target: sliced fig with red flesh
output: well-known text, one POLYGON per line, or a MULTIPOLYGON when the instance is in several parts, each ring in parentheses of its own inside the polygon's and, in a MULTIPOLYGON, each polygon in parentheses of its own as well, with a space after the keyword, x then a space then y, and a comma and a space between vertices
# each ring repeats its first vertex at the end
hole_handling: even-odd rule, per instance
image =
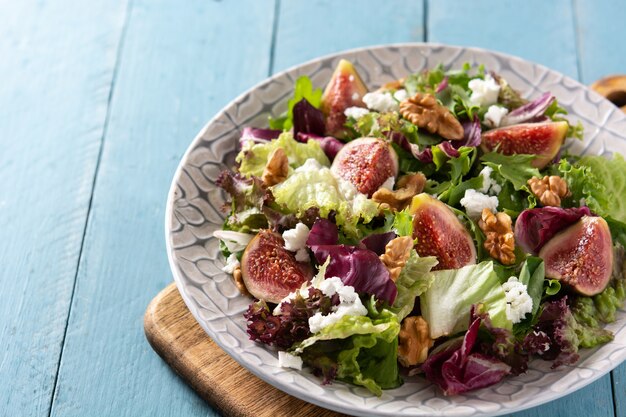
POLYGON ((584 216, 579 221, 560 232, 547 242, 539 252, 539 256, 544 260, 546 277, 558 280, 566 286, 583 295, 588 296, 596 295, 604 290, 610 281, 613 264, 613 246, 610 230, 606 221, 600 217, 584 216))
POLYGON ((284 248, 284 241, 280 235, 269 230, 263 229, 248 243, 241 260, 241 270, 244 283, 248 291, 258 299, 273 303, 278 303, 288 295, 301 287, 303 283, 310 281, 313 275, 310 263, 297 262, 293 253, 284 248))
POLYGON ((413 216, 413 238, 418 239, 415 248, 419 256, 435 256, 440 263, 433 270, 456 269, 476 263, 476 249, 472 237, 461 222, 447 205, 426 193, 421 193, 412 198, 410 211, 413 216))
POLYGON ((345 137, 347 130, 344 126, 346 119, 344 112, 348 107, 365 107, 362 99, 368 90, 352 64, 348 61, 342 59, 339 63, 326 87, 322 97, 321 109, 326 117, 326 134, 340 138, 345 137))
POLYGON ((343 146, 336 156, 331 167, 331 171, 336 175, 353 184, 359 192, 365 194, 369 197, 387 180, 391 177, 397 176, 399 167, 398 162, 398 156, 389 143, 377 138, 361 138, 352 141, 343 146))
POLYGON ((532 164, 535 167, 540 169, 546 166, 558 153, 566 136, 568 128, 568 123, 564 121, 556 122, 528 123, 508 126, 488 131, 482 134, 481 148, 486 152, 495 151, 505 155, 520 154, 528 154, 537 155, 532 164))

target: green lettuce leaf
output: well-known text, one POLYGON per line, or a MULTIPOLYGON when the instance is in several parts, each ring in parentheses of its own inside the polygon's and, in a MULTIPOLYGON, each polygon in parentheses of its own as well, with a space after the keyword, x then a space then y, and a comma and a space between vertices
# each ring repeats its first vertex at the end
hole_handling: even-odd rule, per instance
POLYGON ((506 298, 492 261, 487 261, 476 265, 469 265, 460 269, 444 270, 432 272, 435 278, 431 286, 420 298, 422 315, 429 325, 431 338, 435 339, 442 336, 450 336, 468 329, 470 310, 472 305, 482 303, 491 318, 494 327, 512 329, 512 323, 506 316, 506 298))
POLYGON ((400 323, 397 316, 387 309, 376 310, 375 299, 371 298, 364 303, 368 309, 368 316, 347 316, 303 342, 295 348, 296 352, 302 351, 301 357, 305 363, 324 375, 328 381, 334 376, 338 379, 357 385, 363 386, 378 396, 382 395, 382 389, 389 389, 397 387, 402 384, 397 361, 398 337, 400 329, 400 323))
POLYGON ((413 236, 413 217, 409 210, 409 206, 403 210, 395 213, 392 227, 395 232, 400 236, 413 236))
POLYGON ((328 168, 324 167, 318 170, 308 170, 296 171, 288 177, 285 181, 274 186, 271 189, 275 202, 290 212, 300 216, 308 209, 312 207, 319 207, 319 215, 324 218, 328 218, 329 214, 334 211, 337 225, 342 226, 344 233, 356 238, 360 234, 356 224, 361 220, 365 223, 369 223, 378 213, 378 204, 365 196, 349 189, 345 183, 341 184, 328 168))
POLYGON ((531 298, 533 303, 533 307, 531 313, 534 316, 537 312, 539 308, 544 290, 545 270, 545 266, 543 260, 537 257, 529 257, 525 260, 520 272, 518 280, 527 286, 527 292, 531 298))
POLYGON ((293 107, 304 98, 313 106, 319 109, 321 105, 322 91, 321 89, 314 89, 311 80, 305 75, 298 77, 295 83, 293 97, 288 100, 288 110, 283 114, 277 118, 269 117, 269 126, 271 129, 288 130, 293 126, 293 107))
POLYGON ((622 156, 618 154, 614 154, 612 159, 607 159, 600 156, 583 156, 575 165, 579 167, 589 167, 587 174, 591 173, 594 176, 587 180, 587 184, 582 183, 588 194, 585 198, 592 197, 595 201, 592 206, 590 201, 586 203, 592 210, 604 217, 608 216, 621 222, 626 223, 626 201, 622 198, 626 193, 626 162, 622 156), (597 181, 597 184, 593 185, 588 183, 590 181, 597 181))
POLYGON ((397 291, 397 295, 392 309, 397 315, 400 321, 403 319, 413 310, 416 298, 428 290, 434 279, 434 275, 430 272, 432 268, 438 264, 437 258, 432 256, 426 257, 420 257, 414 249, 412 248, 410 256, 396 281, 397 291))
POLYGON ((533 177, 542 177, 537 168, 532 167, 531 163, 535 156, 523 154, 505 155, 495 152, 485 154, 481 158, 483 164, 490 167, 503 178, 513 184, 515 190, 524 190, 530 192, 527 187, 527 181, 533 177))
POLYGON ((239 172, 246 176, 262 176, 265 167, 271 152, 278 148, 282 148, 285 152, 288 158, 290 167, 292 169, 302 165, 306 160, 311 158, 317 160, 322 166, 329 166, 330 162, 320 146, 318 141, 309 141, 306 143, 299 143, 293 139, 293 135, 289 132, 284 132, 278 138, 267 143, 253 144, 250 142, 246 144, 236 158, 236 162, 240 163, 239 172))

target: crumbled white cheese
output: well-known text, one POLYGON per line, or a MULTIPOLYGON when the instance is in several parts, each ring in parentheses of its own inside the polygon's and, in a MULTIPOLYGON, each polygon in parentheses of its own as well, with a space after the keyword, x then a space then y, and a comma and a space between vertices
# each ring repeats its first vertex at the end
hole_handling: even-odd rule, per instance
POLYGON ((298 370, 302 370, 303 363, 302 359, 298 356, 282 351, 278 351, 278 363, 279 367, 292 368, 298 370))
POLYGON ((333 307, 333 312, 327 315, 323 315, 319 312, 310 317, 308 322, 311 333, 316 333, 329 326, 339 321, 343 316, 366 316, 367 310, 363 305, 358 295, 355 291, 353 287, 344 285, 340 278, 336 277, 332 277, 322 281, 320 285, 320 289, 325 295, 330 296, 338 293, 340 301, 339 305, 333 307))
POLYGON ((488 127, 496 128, 500 126, 503 117, 508 113, 508 109, 504 107, 496 105, 491 105, 488 109, 484 116, 484 122, 488 127))
POLYGON ((226 230, 218 230, 213 233, 213 236, 223 241, 227 248, 231 252, 238 252, 245 249, 248 244, 254 237, 254 235, 250 234, 226 230))
POLYGON ((393 96, 397 101, 401 102, 407 99, 408 98, 408 94, 406 90, 404 89, 398 89, 393 95, 393 96))
POLYGON ((393 190, 395 183, 395 178, 394 176, 390 176, 380 187, 380 188, 384 188, 389 190, 393 190))
POLYGON ((467 215, 473 220, 479 219, 484 208, 489 208, 494 214, 497 210, 498 204, 498 198, 494 196, 489 196, 473 189, 467 189, 463 197, 460 201, 460 203, 466 210, 467 215))
POLYGON ((310 230, 306 225, 302 223, 298 223, 293 229, 287 230, 283 232, 282 236, 285 242, 285 248, 290 251, 295 252, 305 247, 306 245, 306 241, 309 235, 310 230))
POLYGON ((399 105, 390 92, 370 92, 363 97, 363 101, 370 110, 381 112, 387 112, 396 111, 399 109, 399 105))
POLYGON ((285 243, 284 248, 292 252, 296 252, 295 258, 299 262, 304 262, 310 260, 308 252, 306 249, 306 242, 308 238, 310 230, 304 223, 298 223, 294 228, 283 232, 282 236, 285 243))
POLYGON ((468 85, 472 93, 470 97, 470 103, 480 106, 488 106, 496 103, 497 101, 500 90, 500 86, 490 74, 486 74, 484 80, 479 78, 470 80, 468 85))
POLYGON ((495 195, 499 194, 501 191, 501 186, 490 176, 493 172, 493 168, 489 167, 490 166, 485 166, 479 174, 483 179, 483 186, 477 190, 484 194, 495 195))
POLYGON ((295 172, 312 172, 310 171, 317 172, 326 167, 322 166, 316 159, 312 158, 308 158, 302 165, 295 169, 295 172))
POLYGON ((517 277, 512 276, 502 285, 503 291, 504 289, 507 304, 506 309, 506 317, 514 323, 518 323, 523 319, 526 314, 531 312, 533 305, 531 297, 527 292, 527 286, 519 281, 517 277))
POLYGON ((226 261, 226 263, 222 270, 223 271, 232 275, 236 268, 240 266, 240 263, 237 257, 233 252, 232 254, 230 254, 226 261))
POLYGON ((355 119, 358 119, 369 113, 369 110, 365 108, 359 107, 348 107, 344 112, 344 113, 346 117, 351 117, 355 119))
POLYGON ((343 179, 339 177, 336 177, 338 185, 338 191, 343 195, 346 200, 352 200, 356 198, 360 194, 355 186, 349 181, 343 179))

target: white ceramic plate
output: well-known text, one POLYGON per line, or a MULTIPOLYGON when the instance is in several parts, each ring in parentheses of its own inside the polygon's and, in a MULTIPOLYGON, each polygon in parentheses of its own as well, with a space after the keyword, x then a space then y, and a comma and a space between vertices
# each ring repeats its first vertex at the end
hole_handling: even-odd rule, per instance
POLYGON ((323 88, 340 58, 352 61, 370 89, 420 70, 441 64, 458 69, 464 62, 479 63, 500 74, 527 97, 535 97, 546 91, 551 91, 570 112, 571 120, 581 120, 585 128, 585 143, 572 141, 568 143, 574 153, 607 155, 615 151, 626 154, 626 116, 610 103, 581 84, 545 67, 513 57, 484 50, 429 44, 404 44, 358 49, 317 59, 273 76, 238 97, 214 117, 194 139, 176 171, 167 203, 166 222, 166 244, 171 268, 180 293, 197 321, 212 339, 238 362, 263 380, 292 395, 324 407, 348 414, 363 415, 408 416, 443 415, 449 416, 498 415, 518 411, 556 399, 583 387, 607 373, 626 359, 626 313, 621 311, 616 322, 607 327, 615 333, 615 341, 593 350, 583 350, 578 364, 555 371, 550 370, 549 364, 540 360, 532 361, 527 374, 508 378, 494 386, 463 395, 445 397, 433 385, 418 377, 406 380, 400 388, 388 390, 379 398, 364 389, 338 382, 324 387, 313 374, 278 367, 276 353, 248 339, 243 314, 251 300, 239 294, 230 276, 220 271, 224 263, 212 232, 221 227, 225 216, 220 209, 225 201, 224 194, 214 185, 219 173, 233 165, 241 129, 246 126, 265 127, 269 113, 275 116, 284 111, 296 78, 303 74, 309 75, 315 85, 323 88))

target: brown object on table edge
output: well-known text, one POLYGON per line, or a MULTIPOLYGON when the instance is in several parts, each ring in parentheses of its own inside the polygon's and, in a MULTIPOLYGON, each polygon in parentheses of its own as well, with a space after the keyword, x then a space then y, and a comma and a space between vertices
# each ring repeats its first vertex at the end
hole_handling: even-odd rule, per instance
POLYGON ((605 77, 595 82, 591 86, 591 88, 606 98, 617 106, 621 108, 622 111, 626 113, 626 75, 614 75, 605 77))
POLYGON ((259 379, 241 366, 210 339, 187 308, 174 283, 172 283, 159 293, 148 306, 144 318, 144 330, 149 343, 170 367, 204 399, 226 416, 239 417, 278 417, 282 416, 339 417, 344 415, 311 404, 287 394, 259 379))

